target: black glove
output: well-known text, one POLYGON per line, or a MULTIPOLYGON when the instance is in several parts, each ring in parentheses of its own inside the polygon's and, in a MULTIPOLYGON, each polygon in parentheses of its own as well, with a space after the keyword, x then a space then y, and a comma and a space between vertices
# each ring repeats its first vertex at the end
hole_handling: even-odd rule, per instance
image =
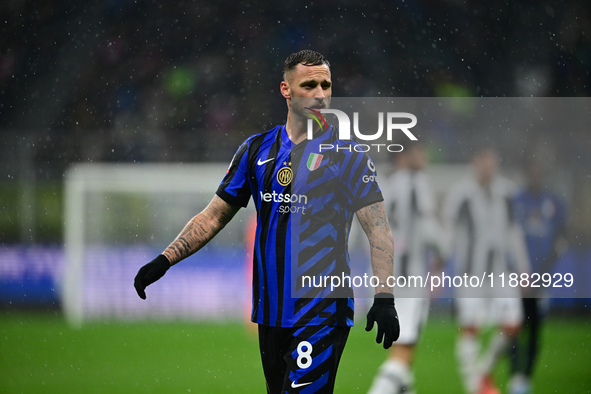
POLYGON ((161 254, 149 263, 140 268, 134 280, 134 286, 140 298, 146 300, 145 288, 162 277, 171 266, 167 258, 161 254))
POLYGON ((384 349, 388 349, 399 337, 400 329, 398 318, 394 303, 394 295, 387 293, 379 293, 374 296, 374 303, 367 315, 367 324, 365 330, 367 331, 371 331, 375 321, 377 324, 377 333, 376 342, 381 343, 383 338, 383 345, 384 349))

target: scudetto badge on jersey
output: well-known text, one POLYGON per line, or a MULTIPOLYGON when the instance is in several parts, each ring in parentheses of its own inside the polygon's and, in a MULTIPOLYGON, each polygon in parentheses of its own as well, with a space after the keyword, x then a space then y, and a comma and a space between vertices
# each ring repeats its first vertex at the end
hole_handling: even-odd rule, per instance
POLYGON ((313 171, 319 167, 323 158, 323 155, 315 153, 311 153, 309 156, 307 163, 307 168, 311 171, 313 171))

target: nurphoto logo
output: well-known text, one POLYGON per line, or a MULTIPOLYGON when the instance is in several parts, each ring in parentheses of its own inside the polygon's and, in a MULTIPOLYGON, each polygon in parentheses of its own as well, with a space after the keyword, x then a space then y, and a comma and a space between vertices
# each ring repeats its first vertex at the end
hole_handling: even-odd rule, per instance
MULTIPOLYGON (((416 136, 409 130, 417 125, 417 119, 414 114, 405 112, 378 112, 378 131, 372 134, 364 134, 359 129, 359 112, 353 112, 353 133, 358 141, 375 141, 381 138, 384 133, 384 123, 386 123, 385 131, 386 140, 390 143, 384 143, 358 144, 354 146, 354 150, 360 152, 368 152, 373 148, 380 152, 380 148, 384 148, 389 152, 399 152, 403 150, 403 146, 399 144, 390 144, 396 131, 402 131, 410 140, 415 141, 417 140, 416 136), (402 119, 409 120, 405 123, 400 121, 402 119)), ((304 108, 310 111, 309 114, 310 118, 307 123, 307 137, 309 140, 313 139, 314 130, 314 121, 322 128, 328 129, 327 123, 322 114, 332 114, 336 116, 338 123, 338 140, 348 141, 352 139, 351 126, 351 122, 349 116, 341 110, 324 108, 320 109, 304 108)), ((320 144, 320 151, 335 149, 340 150, 350 150, 352 146, 334 146, 331 144, 320 144)))

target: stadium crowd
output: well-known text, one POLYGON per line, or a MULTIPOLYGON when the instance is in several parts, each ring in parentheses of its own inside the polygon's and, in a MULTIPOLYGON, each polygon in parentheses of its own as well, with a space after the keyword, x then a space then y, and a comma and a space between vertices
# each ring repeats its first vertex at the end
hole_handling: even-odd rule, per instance
MULTIPOLYGON (((310 46, 331 58, 336 71, 336 96, 587 96, 591 91, 591 11, 587 3, 571 0, 543 3, 522 1, 490 6, 474 1, 427 1, 387 2, 371 9, 359 1, 336 2, 330 1, 308 6, 296 1, 272 2, 227 2, 183 1, 171 3, 103 0, 82 2, 47 0, 5 2, 0 8, 3 39, 0 43, 0 132, 7 134, 16 131, 32 133, 40 140, 51 140, 35 152, 39 161, 50 161, 62 169, 68 162, 86 160, 115 161, 216 161, 229 155, 219 143, 220 138, 230 138, 235 142, 281 120, 282 107, 275 99, 280 73, 278 66, 287 53, 310 46), (51 111, 39 113, 38 104, 51 105, 51 111)), ((462 160, 449 151, 447 160, 462 160)))
MULTIPOLYGON (((27 171, 39 179, 59 180, 71 163, 91 161, 124 162, 171 161, 187 162, 226 161, 243 138, 283 122, 284 105, 277 99, 281 63, 287 54, 302 48, 314 48, 329 57, 334 68, 335 96, 411 96, 420 97, 473 96, 495 97, 514 96, 588 96, 591 92, 591 4, 574 0, 535 2, 526 0, 490 5, 475 1, 423 0, 384 3, 370 7, 359 1, 325 1, 308 5, 294 0, 279 2, 230 2, 182 1, 170 3, 117 0, 60 1, 54 0, 13 0, 0 4, 0 136, 0 175, 6 180, 27 176, 27 171)), ((546 147, 545 153, 554 158, 553 169, 564 169, 576 175, 579 166, 572 171, 572 156, 591 166, 586 154, 591 148, 587 129, 569 130, 568 138, 559 132, 542 135, 536 130, 524 131, 520 140, 546 147)), ((448 148, 446 141, 462 138, 452 130, 435 135, 430 143, 439 152, 433 162, 466 162, 470 154, 448 148)), ((505 163, 519 166, 523 151, 511 140, 500 145, 505 163)), ((581 200, 585 200, 589 187, 585 186, 581 200)), ((582 216, 591 216, 587 209, 582 216)))

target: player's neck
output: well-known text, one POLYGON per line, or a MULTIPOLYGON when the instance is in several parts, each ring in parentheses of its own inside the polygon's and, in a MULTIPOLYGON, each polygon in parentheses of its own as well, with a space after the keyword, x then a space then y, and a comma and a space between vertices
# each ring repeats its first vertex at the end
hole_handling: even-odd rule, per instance
MULTIPOLYGON (((307 119, 302 118, 294 115, 289 110, 286 123, 286 130, 287 134, 290 139, 294 144, 298 144, 303 141, 307 139, 307 119)), ((314 135, 319 130, 318 126, 314 124, 314 135)))

